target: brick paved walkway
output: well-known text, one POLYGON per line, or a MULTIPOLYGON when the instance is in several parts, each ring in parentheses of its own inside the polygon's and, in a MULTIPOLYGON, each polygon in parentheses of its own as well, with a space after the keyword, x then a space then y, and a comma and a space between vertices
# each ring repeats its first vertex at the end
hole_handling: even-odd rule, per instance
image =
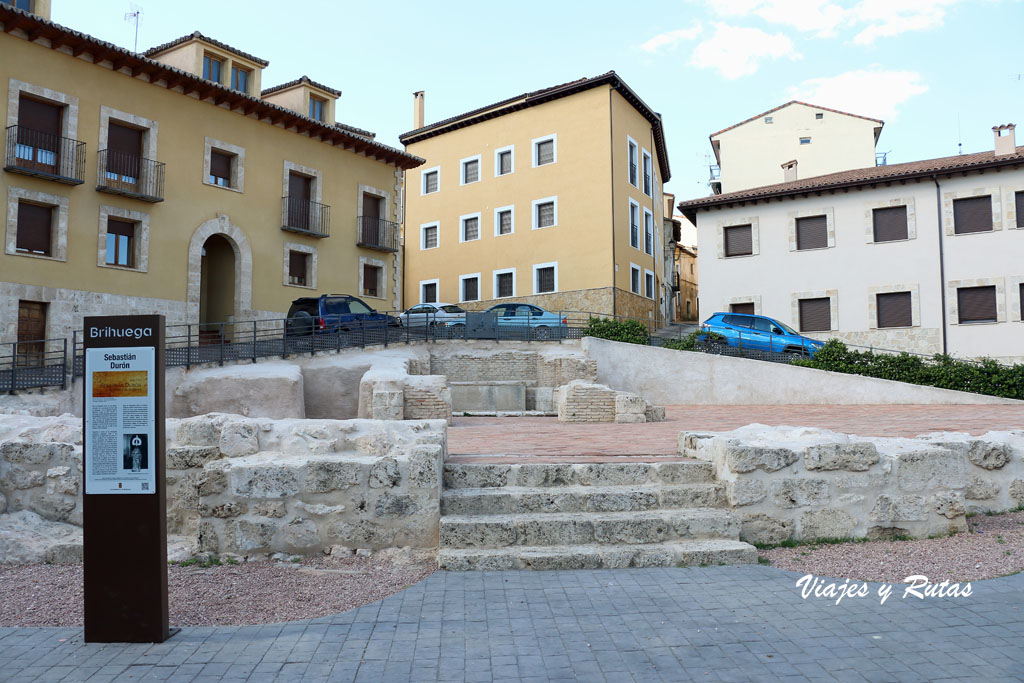
POLYGON ((634 425, 626 424, 559 424, 555 418, 456 417, 449 433, 449 453, 454 454, 519 454, 553 456, 660 455, 675 454, 678 432, 685 430, 727 431, 752 423, 819 427, 866 436, 913 436, 934 431, 964 431, 979 435, 990 430, 1024 429, 1024 405, 958 405, 924 406, 917 405, 819 406, 788 405, 784 406, 668 406, 666 422, 634 425))
POLYGON ((289 683, 441 681, 786 681, 1020 681, 1024 666, 1024 574, 974 583, 970 598, 903 599, 899 585, 883 606, 872 583, 870 597, 835 600, 802 598, 794 585, 799 574, 756 565, 729 567, 540 572, 439 573, 385 600, 331 617, 307 621, 245 627, 185 628, 164 644, 83 644, 80 629, 0 628, 0 681, 89 681, 93 683, 134 680, 197 681, 285 681, 289 683))

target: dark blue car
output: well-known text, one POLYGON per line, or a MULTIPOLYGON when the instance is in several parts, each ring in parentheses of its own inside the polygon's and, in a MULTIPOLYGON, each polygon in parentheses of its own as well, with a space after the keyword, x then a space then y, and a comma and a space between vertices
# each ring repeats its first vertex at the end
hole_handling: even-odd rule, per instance
POLYGON ((287 332, 291 336, 345 332, 355 329, 380 329, 401 326, 399 318, 378 312, 356 297, 348 295, 326 294, 318 297, 304 297, 294 300, 289 309, 287 318, 287 332))
MULTIPOLYGON (((728 345, 752 349, 804 355, 812 355, 825 344, 822 342, 803 336, 782 322, 765 316, 735 313, 716 312, 704 322, 702 330, 720 335, 728 345)), ((710 335, 706 338, 712 342, 716 339, 710 335)))

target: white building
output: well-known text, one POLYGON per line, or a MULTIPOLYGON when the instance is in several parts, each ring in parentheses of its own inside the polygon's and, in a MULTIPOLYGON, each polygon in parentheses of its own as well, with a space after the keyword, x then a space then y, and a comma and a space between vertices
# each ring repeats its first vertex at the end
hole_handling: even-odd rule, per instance
POLYGON ((875 165, 875 148, 884 123, 880 120, 796 101, 789 102, 728 127, 709 136, 717 167, 712 167, 712 188, 715 193, 728 193, 790 180, 786 173, 795 173, 797 163, 801 175, 807 177, 866 167, 875 165))
POLYGON ((1006 362, 1024 362, 1024 149, 1015 145, 1013 125, 995 127, 995 151, 846 171, 682 202, 678 207, 699 232, 700 311, 704 318, 716 311, 752 312, 772 316, 817 339, 837 337, 852 344, 925 353, 947 352, 958 357, 990 356, 1006 362))

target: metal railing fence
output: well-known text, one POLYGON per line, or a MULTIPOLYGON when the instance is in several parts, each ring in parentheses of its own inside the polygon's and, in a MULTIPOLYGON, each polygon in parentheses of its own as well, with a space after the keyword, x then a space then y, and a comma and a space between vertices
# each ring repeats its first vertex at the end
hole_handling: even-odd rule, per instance
POLYGON ((39 131, 19 125, 7 126, 6 147, 4 166, 5 170, 48 179, 67 184, 80 184, 84 183, 85 143, 77 140, 39 131))

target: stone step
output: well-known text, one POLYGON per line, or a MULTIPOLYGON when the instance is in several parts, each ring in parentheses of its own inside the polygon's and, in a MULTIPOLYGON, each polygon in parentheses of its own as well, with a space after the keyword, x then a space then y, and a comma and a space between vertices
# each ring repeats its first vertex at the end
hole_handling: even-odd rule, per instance
POLYGON ((621 568, 638 567, 663 567, 754 563, 757 558, 757 550, 747 543, 731 540, 712 539, 675 541, 662 543, 617 545, 580 545, 564 547, 543 547, 531 546, 496 549, 441 549, 438 558, 439 568, 452 571, 529 569, 536 570, 621 568))
POLYGON ((704 508, 617 512, 537 513, 494 515, 445 515, 440 518, 440 548, 500 548, 514 546, 614 545, 656 543, 684 539, 738 539, 740 526, 735 514, 730 510, 704 508))
POLYGON ((710 483, 715 481, 715 470, 711 463, 690 461, 674 462, 579 463, 516 463, 512 464, 449 462, 444 466, 444 487, 448 489, 506 487, 511 486, 528 487, 587 486, 632 486, 649 483, 664 484, 681 484, 710 483))
POLYGON ((647 484, 628 486, 507 487, 463 489, 450 489, 443 492, 441 502, 441 515, 485 515, 527 513, 643 511, 670 508, 716 508, 725 506, 724 485, 717 483, 675 485, 647 484))

